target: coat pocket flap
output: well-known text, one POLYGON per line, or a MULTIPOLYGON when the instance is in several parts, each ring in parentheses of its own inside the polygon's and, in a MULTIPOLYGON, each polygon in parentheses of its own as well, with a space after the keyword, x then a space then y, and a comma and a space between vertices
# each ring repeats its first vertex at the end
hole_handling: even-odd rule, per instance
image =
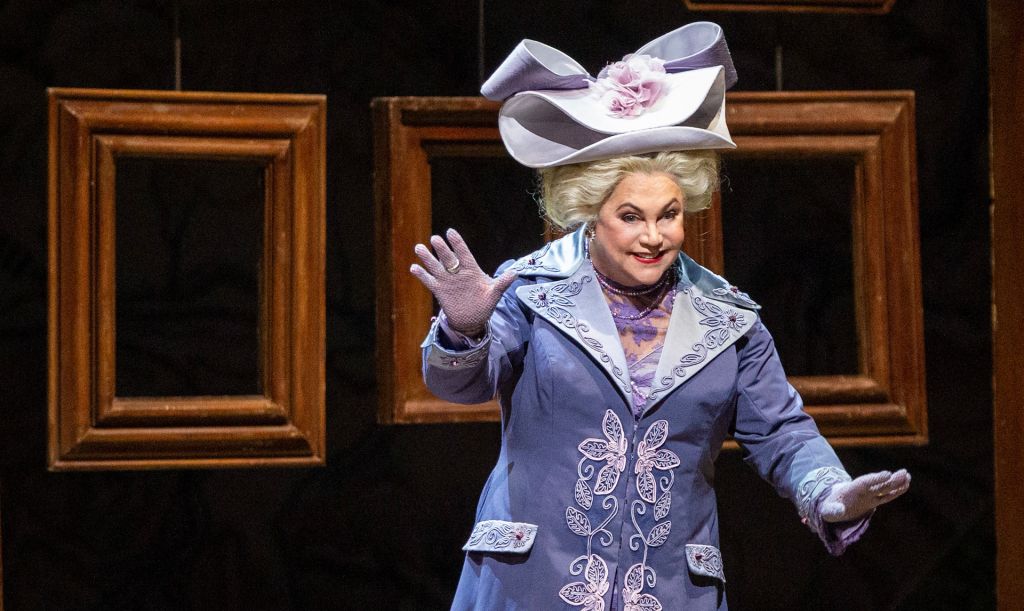
POLYGON ((517 554, 526 554, 532 547, 539 526, 533 524, 500 520, 485 520, 477 523, 467 542, 462 549, 471 552, 493 552, 517 554))
POLYGON ((692 573, 717 579, 725 584, 725 580, 721 555, 719 549, 713 546, 701 544, 686 544, 686 555, 689 568, 692 573))

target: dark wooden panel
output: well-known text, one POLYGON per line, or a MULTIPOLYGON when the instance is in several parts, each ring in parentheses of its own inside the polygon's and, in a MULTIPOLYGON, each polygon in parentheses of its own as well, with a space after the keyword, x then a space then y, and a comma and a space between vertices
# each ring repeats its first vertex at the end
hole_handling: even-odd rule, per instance
POLYGON ((1013 0, 992 0, 989 4, 989 51, 990 67, 993 302, 995 500, 997 604, 1000 611, 1013 611, 1024 608, 1024 490, 1020 483, 1024 478, 1024 355, 1024 247, 1024 185, 1020 165, 1024 155, 1024 127, 1021 122, 1024 111, 1024 16, 1020 3, 1013 0))

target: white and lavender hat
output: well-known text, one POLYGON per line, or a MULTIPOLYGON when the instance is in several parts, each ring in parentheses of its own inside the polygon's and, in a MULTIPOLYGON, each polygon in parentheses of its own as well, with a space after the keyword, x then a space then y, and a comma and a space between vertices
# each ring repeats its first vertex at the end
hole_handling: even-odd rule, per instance
POLYGON ((480 89, 489 100, 504 101, 499 114, 499 132, 513 159, 528 167, 541 168, 658 151, 735 148, 725 121, 725 91, 736 82, 736 75, 721 27, 711 22, 697 22, 681 27, 648 43, 635 52, 605 67, 595 78, 569 56, 545 44, 528 39, 521 41, 480 89))

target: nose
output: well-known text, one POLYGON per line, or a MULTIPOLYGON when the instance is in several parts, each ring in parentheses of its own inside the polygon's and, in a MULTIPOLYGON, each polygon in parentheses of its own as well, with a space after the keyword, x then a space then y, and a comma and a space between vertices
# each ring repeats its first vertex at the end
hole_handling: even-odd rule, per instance
POLYGON ((640 236, 640 244, 646 247, 660 247, 662 243, 662 237, 660 231, 656 222, 648 222, 640 236))

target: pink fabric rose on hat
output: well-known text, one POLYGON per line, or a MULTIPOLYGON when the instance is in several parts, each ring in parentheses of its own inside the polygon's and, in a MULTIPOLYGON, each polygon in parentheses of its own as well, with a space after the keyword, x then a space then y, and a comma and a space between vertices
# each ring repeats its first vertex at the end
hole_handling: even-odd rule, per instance
POLYGON ((638 116, 657 102, 666 90, 666 73, 663 60, 643 54, 632 54, 624 56, 623 60, 608 65, 599 73, 597 79, 589 83, 590 89, 596 93, 601 101, 609 110, 609 114, 619 118, 638 116))

